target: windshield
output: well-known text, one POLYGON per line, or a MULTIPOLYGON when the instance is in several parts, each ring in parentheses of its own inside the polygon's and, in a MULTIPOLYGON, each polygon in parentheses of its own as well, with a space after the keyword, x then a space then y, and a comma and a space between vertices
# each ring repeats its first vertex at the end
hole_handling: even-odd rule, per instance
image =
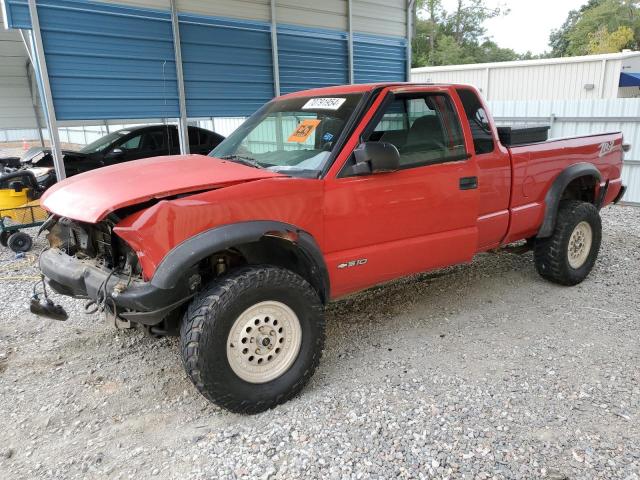
POLYGON ((300 97, 278 100, 268 103, 252 116, 211 152, 210 156, 221 158, 275 171, 296 175, 318 174, 326 164, 336 143, 348 121, 362 97, 362 94, 350 94, 331 97, 300 97))
POLYGON ((82 153, 89 154, 101 152, 115 141, 123 137, 131 132, 130 130, 118 130, 120 131, 113 132, 87 145, 78 151, 82 153))

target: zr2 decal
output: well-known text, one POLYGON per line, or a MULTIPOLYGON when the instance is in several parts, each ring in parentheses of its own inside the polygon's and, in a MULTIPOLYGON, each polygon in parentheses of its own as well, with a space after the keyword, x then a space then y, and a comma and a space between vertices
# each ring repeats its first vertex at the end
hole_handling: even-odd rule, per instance
POLYGON ((608 141, 610 142, 605 142, 601 144, 600 145, 600 150, 599 157, 603 157, 612 151, 613 151, 614 147, 614 142, 612 141, 608 141))
POLYGON ((343 269, 366 265, 368 261, 368 259, 364 258, 365 259, 360 259, 348 261, 349 262, 342 263, 337 266, 338 269, 343 269))

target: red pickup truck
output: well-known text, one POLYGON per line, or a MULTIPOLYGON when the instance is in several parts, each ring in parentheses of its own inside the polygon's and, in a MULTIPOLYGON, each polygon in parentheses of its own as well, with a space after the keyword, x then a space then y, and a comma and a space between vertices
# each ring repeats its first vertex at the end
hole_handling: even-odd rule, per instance
POLYGON ((328 87, 283 96, 268 102, 208 155, 162 157, 136 161, 77 175, 49 189, 42 204, 52 214, 44 227, 51 247, 40 256, 40 267, 49 284, 57 293, 88 299, 112 315, 118 324, 138 324, 157 335, 180 332, 185 370, 199 391, 212 402, 235 412, 256 413, 288 400, 302 389, 319 363, 325 337, 324 304, 339 297, 407 275, 471 261, 474 255, 522 240, 533 249, 536 268, 545 279, 569 286, 583 281, 595 263, 601 240, 600 208, 620 199, 624 192, 621 179, 624 140, 619 132, 517 145, 504 145, 478 91, 466 85, 387 84, 328 87))

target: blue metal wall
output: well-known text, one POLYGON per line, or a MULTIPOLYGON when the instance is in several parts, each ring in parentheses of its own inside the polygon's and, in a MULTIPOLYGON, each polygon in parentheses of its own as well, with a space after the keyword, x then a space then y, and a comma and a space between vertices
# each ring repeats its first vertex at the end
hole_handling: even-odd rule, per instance
MULTIPOLYGON (((123 119, 128 118, 163 118, 179 116, 178 97, 171 19, 169 13, 69 0, 38 0, 38 10, 43 42, 56 116, 59 120, 123 119)), ((25 28, 26 24, 21 5, 17 12, 25 28)))
POLYGON ((342 32, 301 27, 277 25, 281 94, 307 89, 331 85, 348 84, 348 57, 347 34, 342 32))
POLYGON ((188 117, 233 116, 248 116, 274 96, 270 25, 258 22, 228 20, 180 14, 180 31, 188 117))
POLYGON ((406 81, 406 53, 407 43, 406 39, 376 36, 356 33, 354 37, 354 74, 356 83, 371 83, 389 81, 406 81))
MULTIPOLYGON (((178 99, 170 12, 78 0, 38 0, 38 11, 56 115, 59 120, 174 118, 179 116, 178 99)), ((188 117, 204 117, 247 116, 274 95, 270 24, 264 22, 179 14, 188 117)), ((278 39, 281 94, 309 88, 348 83, 348 45, 346 32, 278 24, 278 39)), ((406 41, 399 38, 354 34, 354 73, 356 82, 403 81, 406 73, 405 64, 406 41)), ((5 0, 8 24, 13 28, 31 28, 27 0, 5 0)))

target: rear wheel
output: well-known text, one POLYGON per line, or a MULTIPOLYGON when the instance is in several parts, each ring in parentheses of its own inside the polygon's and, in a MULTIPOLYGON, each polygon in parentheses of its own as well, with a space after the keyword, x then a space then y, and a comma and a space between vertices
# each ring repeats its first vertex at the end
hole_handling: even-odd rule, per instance
POLYGON ((31 237, 27 234, 23 232, 15 232, 9 236, 7 243, 8 246, 13 252, 20 253, 28 252, 32 247, 33 243, 31 237))
POLYGON ((318 365, 324 344, 325 326, 322 305, 316 291, 302 278, 289 270, 268 266, 256 266, 239 269, 215 281, 191 302, 181 325, 181 341, 183 360, 187 373, 199 391, 209 400, 230 411, 241 413, 256 413, 269 409, 294 397, 309 380, 318 365))
POLYGON ((556 226, 552 236, 548 238, 536 240, 534 256, 537 270, 540 275, 549 280, 564 285, 575 285, 583 281, 591 271, 597 258, 601 242, 602 230, 599 213, 595 206, 589 203, 575 200, 562 201, 559 209, 556 226))
POLYGON ((7 247, 8 243, 8 239, 10 235, 10 232, 5 231, 1 231, 3 232, 0 232, 0 245, 4 247, 7 247))

